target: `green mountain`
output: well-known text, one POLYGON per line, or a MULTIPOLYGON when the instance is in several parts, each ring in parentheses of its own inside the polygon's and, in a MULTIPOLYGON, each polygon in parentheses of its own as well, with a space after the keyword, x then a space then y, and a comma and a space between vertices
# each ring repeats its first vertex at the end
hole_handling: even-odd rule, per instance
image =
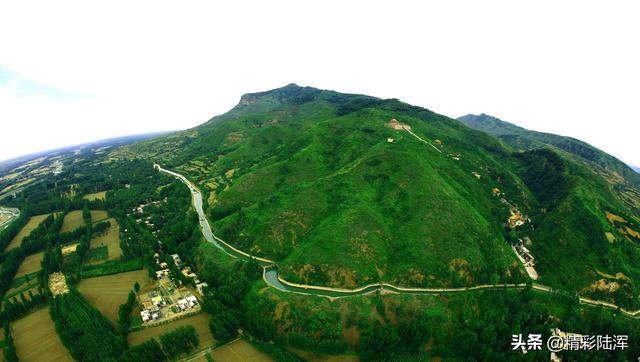
MULTIPOLYGON (((536 259, 536 267, 542 283, 628 304, 637 305, 636 281, 640 280, 639 213, 614 194, 608 180, 590 165, 594 163, 635 183, 614 158, 599 151, 588 157, 589 146, 573 139, 570 147, 559 141, 550 147, 541 138, 527 137, 514 125, 498 138, 465 126, 462 122, 395 100, 290 85, 269 91, 244 95, 234 109, 192 129, 120 149, 111 155, 115 158, 147 157, 183 174, 198 184, 207 197, 206 207, 215 232, 236 247, 277 261, 282 277, 293 282, 350 288, 380 281, 406 286, 461 286, 500 282, 522 282, 527 278, 509 244, 530 238, 529 248, 536 259), (524 146, 505 141, 504 137, 514 134, 524 146), (511 225, 520 219, 525 224, 513 228, 507 223, 511 215, 511 225), (575 154, 592 163, 576 161, 575 154)), ((560 136, 547 135, 548 141, 560 136)), ((504 128, 497 121, 494 128, 504 128)))
POLYGON ((634 169, 618 159, 582 141, 569 137, 528 130, 513 124, 485 114, 477 115, 470 114, 457 119, 469 127, 491 134, 517 150, 528 150, 546 147, 551 148, 572 158, 577 162, 581 162, 601 175, 608 180, 617 196, 631 208, 637 212, 640 211, 640 174, 634 169))

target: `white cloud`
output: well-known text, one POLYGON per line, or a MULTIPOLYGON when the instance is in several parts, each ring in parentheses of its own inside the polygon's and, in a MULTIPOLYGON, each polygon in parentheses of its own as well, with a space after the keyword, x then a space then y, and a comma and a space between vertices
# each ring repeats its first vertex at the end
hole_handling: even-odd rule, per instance
POLYGON ((242 93, 264 90, 294 82, 303 85, 396 98, 454 117, 469 113, 488 113, 533 129, 575 136, 632 163, 640 164, 636 105, 640 95, 640 50, 636 45, 640 27, 637 2, 541 1, 526 4, 508 1, 386 2, 357 1, 347 2, 254 1, 169 3, 159 2, 118 2, 98 3, 82 1, 76 2, 4 2, 0 7, 0 64, 19 74, 63 91, 95 96, 92 100, 56 102, 40 98, 9 101, 0 98, 0 118, 12 134, 20 135, 0 144, 0 159, 27 152, 26 148, 43 148, 131 133, 191 127, 231 108, 242 93))

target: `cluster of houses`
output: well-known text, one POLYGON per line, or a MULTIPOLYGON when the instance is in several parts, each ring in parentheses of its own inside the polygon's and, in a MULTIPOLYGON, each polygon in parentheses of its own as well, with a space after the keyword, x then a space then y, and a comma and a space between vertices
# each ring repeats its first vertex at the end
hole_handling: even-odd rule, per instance
POLYGON ((166 301, 160 296, 151 297, 151 301, 143 303, 143 309, 140 313, 143 322, 152 321, 156 320, 162 316, 160 307, 166 305, 166 301))
MULTIPOLYGON (((188 266, 184 266, 181 271, 184 276, 191 278, 193 278, 197 291, 202 295, 204 295, 204 289, 208 287, 208 284, 205 282, 201 282, 196 274, 192 272, 191 268, 188 266)), ((156 271, 156 278, 159 280, 169 277, 170 271, 166 262, 159 262, 159 252, 154 255, 157 264, 161 269, 156 271)), ((183 266, 183 262, 178 254, 172 254, 170 256, 177 268, 183 266)))
MULTIPOLYGON (((143 322, 155 321, 163 316, 161 308, 167 306, 167 301, 163 297, 159 296, 151 297, 151 300, 143 303, 143 308, 140 313, 143 322)), ((182 313, 183 312, 192 309, 198 304, 197 298, 192 294, 184 296, 184 298, 178 299, 176 303, 182 313)))
MULTIPOLYGON (((144 302, 140 314, 143 322, 148 322, 155 321, 163 317, 162 309, 172 302, 159 295, 153 295, 148 301, 144 302)), ((178 254, 169 255, 176 267, 181 268, 184 275, 192 278, 196 281, 199 293, 203 292, 202 288, 207 286, 206 283, 201 283, 196 274, 192 272, 190 267, 184 266, 183 262, 178 254)), ((175 301, 175 306, 178 307, 180 312, 187 311, 194 308, 198 303, 197 299, 193 294, 179 295, 179 299, 175 301)), ((170 270, 167 262, 161 262, 159 253, 153 254, 160 269, 156 271, 157 280, 168 279, 170 275, 170 270)))
POLYGON ((181 311, 184 311, 188 309, 194 308, 197 303, 197 298, 193 295, 189 295, 184 298, 178 300, 177 303, 181 311))
MULTIPOLYGON (((161 201, 153 201, 148 203, 139 205, 139 206, 133 208, 132 211, 134 212, 141 213, 139 214, 143 213, 145 207, 149 205, 160 205, 161 203, 161 201)), ((166 202, 167 200, 166 196, 162 202, 166 202)))
MULTIPOLYGON (((154 256, 156 263, 160 268, 161 269, 156 271, 156 278, 159 280, 163 279, 169 276, 170 272, 168 264, 165 262, 160 262, 159 257, 160 257, 159 253, 155 253, 154 256)), ((178 254, 172 254, 171 256, 176 266, 179 267, 182 265, 182 261, 180 258, 178 254)))
POLYGON ((516 208, 515 207, 511 207, 510 211, 511 215, 508 220, 508 224, 511 229, 512 227, 512 229, 525 224, 526 222, 531 220, 526 215, 522 215, 520 211, 516 208))
POLYGON ((514 246, 515 251, 523 258, 525 262, 525 266, 530 267, 534 267, 535 265, 535 259, 534 257, 524 244, 522 239, 519 239, 519 242, 515 245, 514 246))

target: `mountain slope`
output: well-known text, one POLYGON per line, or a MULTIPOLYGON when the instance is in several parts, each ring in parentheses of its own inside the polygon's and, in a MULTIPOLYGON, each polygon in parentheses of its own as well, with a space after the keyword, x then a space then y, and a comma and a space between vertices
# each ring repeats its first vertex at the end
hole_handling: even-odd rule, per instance
MULTIPOLYGON (((132 146, 113 153, 112 157, 149 157, 175 169, 197 183, 207 198, 207 208, 213 228, 227 241, 244 250, 277 260, 282 277, 293 282, 343 287, 353 287, 380 281, 409 286, 448 286, 525 281, 525 275, 508 243, 530 235, 542 282, 578 291, 588 287, 602 277, 596 271, 612 275, 620 271, 631 280, 640 280, 640 271, 634 262, 639 253, 628 232, 624 235, 606 219, 606 210, 625 218, 626 226, 639 231, 634 214, 612 195, 603 178, 576 162, 553 151, 515 152, 484 132, 474 130, 453 119, 398 101, 290 85, 270 91, 244 95, 236 108, 196 128, 132 146), (532 222, 513 229, 505 225, 510 215, 530 215, 532 222), (605 231, 616 235, 617 243, 607 243, 605 231)), ((635 290, 632 284, 620 282, 623 290, 635 290)))
POLYGON ((513 124, 485 114, 477 115, 468 115, 457 118, 464 124, 472 128, 483 131, 497 137, 504 142, 517 150, 528 150, 551 146, 556 151, 565 152, 579 162, 584 162, 587 166, 600 174, 608 180, 616 195, 631 208, 637 212, 640 211, 640 174, 635 171, 623 162, 612 156, 582 141, 568 137, 528 130, 513 124))

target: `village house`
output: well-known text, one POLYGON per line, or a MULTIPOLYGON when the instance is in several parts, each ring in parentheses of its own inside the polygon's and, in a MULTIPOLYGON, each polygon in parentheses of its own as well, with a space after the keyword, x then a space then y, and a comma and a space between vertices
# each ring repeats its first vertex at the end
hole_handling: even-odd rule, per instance
POLYGON ((186 268, 182 269, 182 274, 186 277, 192 278, 195 280, 197 280, 197 275, 191 271, 190 267, 184 267, 186 268))
POLYGON ((156 278, 159 280, 169 276, 169 269, 165 269, 167 268, 163 269, 158 271, 156 271, 156 278))
POLYGON ((193 295, 189 295, 184 298, 178 300, 177 303, 182 312, 188 309, 194 308, 197 303, 197 298, 193 295))
POLYGON ((180 258, 178 254, 172 254, 171 257, 173 259, 174 263, 176 266, 180 266, 182 264, 182 260, 180 258))

